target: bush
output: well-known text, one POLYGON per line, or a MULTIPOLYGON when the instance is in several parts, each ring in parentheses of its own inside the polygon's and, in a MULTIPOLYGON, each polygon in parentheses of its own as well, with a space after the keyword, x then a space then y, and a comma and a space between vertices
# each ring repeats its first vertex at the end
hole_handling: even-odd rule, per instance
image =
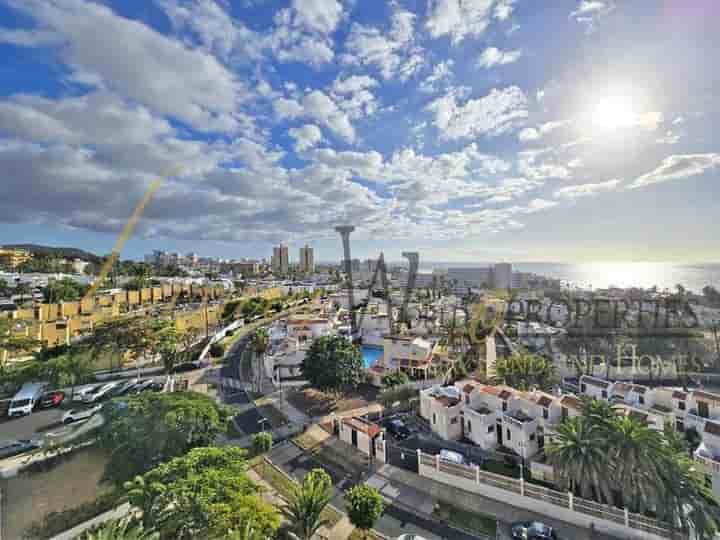
POLYGON ((251 448, 253 455, 257 455, 262 454, 270 450, 272 446, 272 435, 267 432, 261 432, 256 434, 252 438, 252 444, 251 448))
POLYGON ((407 375, 403 372, 398 371, 393 373, 386 375, 382 378, 382 383, 385 388, 391 388, 409 383, 409 379, 407 375))
POLYGON ((211 356, 216 358, 220 358, 224 356, 225 352, 225 348, 223 344, 219 342, 215 342, 217 343, 212 344, 209 351, 211 356))

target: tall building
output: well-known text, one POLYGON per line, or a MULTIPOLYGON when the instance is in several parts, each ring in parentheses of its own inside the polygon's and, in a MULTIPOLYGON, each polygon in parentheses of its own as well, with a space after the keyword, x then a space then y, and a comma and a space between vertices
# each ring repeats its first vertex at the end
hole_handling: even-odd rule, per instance
POLYGON ((498 263, 493 266, 493 284, 496 289, 508 289, 512 287, 512 265, 509 263, 498 263))
POLYGON ((289 269, 289 264, 288 247, 285 245, 281 245, 273 248, 272 264, 272 268, 273 272, 283 275, 288 273, 289 269))
POLYGON ((306 273, 314 273, 315 269, 314 256, 314 249, 306 244, 305 247, 301 247, 299 251, 299 271, 306 273))

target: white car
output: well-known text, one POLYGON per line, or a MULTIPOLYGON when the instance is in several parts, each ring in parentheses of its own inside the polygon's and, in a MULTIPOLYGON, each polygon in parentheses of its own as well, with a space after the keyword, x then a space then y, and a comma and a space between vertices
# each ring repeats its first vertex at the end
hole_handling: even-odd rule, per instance
POLYGON ((109 397, 110 392, 112 392, 116 387, 120 386, 121 382, 111 382, 95 388, 89 392, 85 393, 83 396, 83 403, 92 403, 97 402, 101 400, 106 397, 109 397))
POLYGON ((62 418, 62 424, 69 424, 84 421, 86 421, 99 411, 102 409, 102 405, 98 404, 90 408, 81 410, 77 409, 72 409, 65 413, 62 418))
POLYGON ((397 540, 428 540, 423 537, 415 534, 407 533, 409 534, 404 534, 398 537, 397 540))
POLYGON ((94 384, 79 388, 81 389, 76 389, 73 395, 73 401, 77 401, 81 402, 84 401, 86 395, 100 390, 103 386, 103 384, 94 384))

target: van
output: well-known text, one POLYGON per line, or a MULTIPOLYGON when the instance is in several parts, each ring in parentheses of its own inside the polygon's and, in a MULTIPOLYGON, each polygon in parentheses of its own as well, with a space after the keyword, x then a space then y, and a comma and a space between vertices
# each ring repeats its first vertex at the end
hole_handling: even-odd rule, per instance
POLYGON ((8 411, 8 416, 11 417, 27 415, 32 412, 36 404, 40 399, 48 384, 47 382, 40 382, 36 383, 25 383, 12 399, 8 411))

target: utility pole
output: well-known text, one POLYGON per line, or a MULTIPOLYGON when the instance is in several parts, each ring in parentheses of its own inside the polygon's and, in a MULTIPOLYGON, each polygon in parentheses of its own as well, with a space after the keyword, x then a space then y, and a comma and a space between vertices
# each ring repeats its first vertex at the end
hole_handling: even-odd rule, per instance
POLYGON ((350 225, 349 225, 335 227, 336 232, 340 233, 342 240, 344 252, 344 261, 345 271, 348 282, 347 284, 351 326, 351 335, 353 339, 356 334, 356 325, 354 307, 354 293, 352 275, 352 264, 349 237, 351 233, 355 230, 355 226, 350 225))

